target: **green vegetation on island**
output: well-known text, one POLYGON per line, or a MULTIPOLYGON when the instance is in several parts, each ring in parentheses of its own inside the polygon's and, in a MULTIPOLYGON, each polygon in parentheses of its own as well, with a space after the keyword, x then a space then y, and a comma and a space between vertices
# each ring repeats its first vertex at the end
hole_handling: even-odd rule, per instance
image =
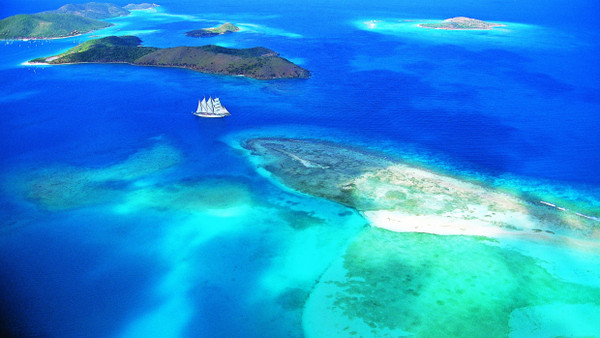
POLYGON ((240 30, 240 28, 230 23, 226 23, 217 27, 207 28, 196 30, 186 32, 186 36, 199 38, 202 37, 209 37, 226 34, 236 32, 240 30))
POLYGON ((89 40, 73 48, 62 54, 47 58, 37 58, 30 62, 39 63, 59 64, 72 63, 134 63, 136 59, 158 50, 158 48, 140 46, 141 41, 138 37, 132 36, 125 36, 121 37, 113 36, 103 38, 99 39, 89 40))
POLYGON ((99 20, 103 19, 124 16, 131 14, 128 10, 111 3, 96 3, 92 2, 84 4, 68 4, 63 6, 56 10, 37 13, 35 14, 20 14, 5 18, 0 21, 0 39, 38 39, 61 38, 69 37, 112 26, 113 24, 99 20))
POLYGON ((21 14, 13 16, 0 20, 0 39, 28 39, 51 38, 59 38, 73 36, 108 27, 113 25, 110 23, 71 14, 44 12, 36 14, 21 14))
POLYGON ((425 23, 419 24, 419 27, 426 28, 438 29, 447 30, 489 30, 495 27, 505 26, 497 23, 491 23, 471 18, 463 17, 455 17, 448 19, 444 20, 438 23, 425 23))
POLYGON ((59 9, 49 12, 54 13, 59 13, 70 14, 98 20, 129 15, 129 11, 117 5, 110 3, 103 3, 89 2, 91 3, 79 4, 68 4, 61 6, 59 9))
POLYGON ((171 67, 189 69, 205 73, 242 76, 258 79, 310 78, 310 72, 281 57, 275 52, 267 48, 259 47, 244 49, 234 49, 210 45, 198 47, 186 47, 160 48, 140 46, 141 40, 134 36, 110 36, 103 38, 87 41, 57 56, 39 58, 29 61, 33 63, 57 64, 76 63, 126 63, 134 65, 171 67))

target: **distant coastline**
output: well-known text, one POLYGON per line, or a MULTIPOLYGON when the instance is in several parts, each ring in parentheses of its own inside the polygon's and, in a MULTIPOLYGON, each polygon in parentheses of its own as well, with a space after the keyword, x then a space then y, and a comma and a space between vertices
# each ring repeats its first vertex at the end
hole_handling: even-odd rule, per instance
POLYGON ((69 4, 62 6, 56 10, 41 12, 33 14, 18 14, 0 20, 0 40, 12 40, 19 41, 60 39, 74 37, 108 27, 114 26, 114 24, 101 20, 130 15, 130 10, 143 10, 157 7, 160 5, 147 3, 137 4, 130 4, 122 7, 109 3, 99 3, 92 2, 84 4, 69 4))
POLYGON ((25 42, 30 41, 37 41, 56 40, 65 39, 75 37, 82 36, 86 34, 92 32, 90 31, 91 32, 79 33, 78 33, 74 35, 55 37, 43 37, 45 38, 37 37, 28 38, 14 39, 0 39, 0 40, 9 42, 10 41, 17 41, 21 42, 21 41, 25 42))

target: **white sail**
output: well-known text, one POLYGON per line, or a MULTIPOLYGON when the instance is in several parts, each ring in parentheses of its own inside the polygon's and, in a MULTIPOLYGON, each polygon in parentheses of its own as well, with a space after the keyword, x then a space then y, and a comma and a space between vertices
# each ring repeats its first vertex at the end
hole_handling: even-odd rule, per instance
POLYGON ((214 99, 210 98, 209 99, 207 102, 207 113, 212 114, 214 114, 214 105, 213 100, 214 99))
POLYGON ((223 106, 222 105, 219 98, 215 98, 214 100, 215 106, 215 113, 221 115, 230 115, 230 114, 227 109, 223 106))
POLYGON ((201 117, 212 117, 221 118, 225 116, 229 116, 231 115, 225 107, 221 103, 219 98, 214 99, 210 96, 208 100, 204 97, 200 102, 199 100, 198 109, 194 114, 201 117))
POLYGON ((201 101, 199 99, 199 103, 198 107, 197 112, 205 112, 206 110, 206 101, 204 97, 201 101))

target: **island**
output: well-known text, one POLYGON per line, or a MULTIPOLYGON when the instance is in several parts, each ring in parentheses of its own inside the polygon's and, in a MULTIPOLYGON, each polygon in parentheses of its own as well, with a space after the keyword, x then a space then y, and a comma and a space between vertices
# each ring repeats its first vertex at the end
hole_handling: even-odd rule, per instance
POLYGON ((425 28, 447 30, 489 30, 495 27, 500 27, 506 25, 495 23, 491 23, 480 20, 475 19, 466 17, 453 17, 455 18, 450 18, 438 23, 424 23, 417 25, 420 27, 425 28))
POLYGON ((279 56, 279 54, 267 48, 259 47, 240 49, 227 48, 214 45, 209 45, 197 47, 179 47, 165 48, 147 47, 141 46, 141 39, 135 36, 110 36, 104 38, 89 40, 59 55, 34 59, 29 62, 35 64, 107 63, 123 63, 142 66, 151 66, 183 68, 205 73, 239 76, 243 76, 263 80, 294 78, 300 78, 305 79, 310 77, 310 72, 279 56))
POLYGON ((67 4, 62 6, 58 9, 50 12, 51 13, 58 13, 69 14, 98 20, 117 17, 126 16, 130 14, 128 10, 111 3, 103 3, 89 2, 91 3, 79 4, 67 4))
POLYGON ((118 17, 126 16, 130 14, 128 8, 133 10, 153 8, 159 5, 146 3, 137 5, 133 4, 127 5, 126 8, 110 3, 99 3, 91 2, 84 4, 69 4, 62 6, 56 10, 48 11, 32 14, 20 14, 8 17, 0 20, 0 39, 7 40, 54 39, 71 37, 108 27, 113 26, 113 24, 100 20, 118 17))
POLYGON ((142 3, 140 4, 129 4, 123 7, 125 9, 130 11, 137 10, 146 10, 155 8, 160 6, 160 5, 153 3, 142 3))
POLYGON ((47 39, 71 37, 111 26, 113 24, 106 22, 71 14, 61 13, 44 12, 36 14, 22 14, 16 15, 0 20, 0 39, 17 39, 21 40, 36 39, 47 39))
POLYGON ((236 32, 240 30, 240 28, 230 23, 226 23, 217 27, 200 29, 186 32, 186 36, 198 38, 205 37, 211 37, 231 33, 236 32))

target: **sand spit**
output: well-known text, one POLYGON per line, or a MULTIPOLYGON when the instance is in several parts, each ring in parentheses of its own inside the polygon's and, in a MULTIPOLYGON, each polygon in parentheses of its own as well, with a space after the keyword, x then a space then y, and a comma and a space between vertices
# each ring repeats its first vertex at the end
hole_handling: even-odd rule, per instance
POLYGON ((446 235, 467 235, 491 237, 514 236, 546 240, 550 238, 568 237, 595 241, 600 239, 600 223, 597 219, 560 209, 538 201, 530 201, 475 183, 462 180, 392 160, 383 155, 321 141, 289 139, 263 138, 247 140, 244 147, 261 157, 263 167, 276 178, 296 190, 336 201, 359 210, 373 226, 397 232, 419 232, 446 235))

